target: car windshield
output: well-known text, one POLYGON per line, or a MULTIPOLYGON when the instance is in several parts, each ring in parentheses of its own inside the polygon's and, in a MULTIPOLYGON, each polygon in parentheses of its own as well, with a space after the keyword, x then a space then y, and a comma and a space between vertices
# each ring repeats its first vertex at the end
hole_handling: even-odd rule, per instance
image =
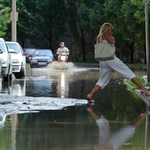
POLYGON ((52 50, 36 50, 34 53, 35 56, 53 56, 52 52, 50 51, 52 50))
POLYGON ((14 49, 15 53, 20 53, 20 51, 18 45, 15 43, 6 43, 9 49, 14 49))
POLYGON ((0 42, 0 51, 1 49, 4 53, 5 51, 4 43, 1 41, 0 42))
POLYGON ((35 50, 36 49, 25 49, 25 52, 28 54, 33 54, 35 50))

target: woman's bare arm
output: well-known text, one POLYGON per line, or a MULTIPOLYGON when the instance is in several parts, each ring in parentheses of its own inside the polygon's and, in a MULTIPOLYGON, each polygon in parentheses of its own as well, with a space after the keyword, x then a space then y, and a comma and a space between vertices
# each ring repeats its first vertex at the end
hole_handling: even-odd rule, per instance
POLYGON ((115 39, 107 33, 106 32, 103 34, 103 38, 107 40, 109 43, 114 44, 115 44, 115 39))

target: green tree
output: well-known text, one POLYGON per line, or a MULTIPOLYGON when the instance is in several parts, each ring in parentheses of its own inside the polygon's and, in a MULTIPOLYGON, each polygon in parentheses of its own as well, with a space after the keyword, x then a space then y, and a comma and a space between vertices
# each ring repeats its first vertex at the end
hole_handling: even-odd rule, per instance
POLYGON ((96 37, 98 35, 100 28, 103 23, 107 21, 107 20, 105 16, 104 2, 106 1, 103 0, 96 0, 92 6, 89 10, 89 14, 90 26, 91 31, 95 33, 96 37))
MULTIPOLYGON (((119 43, 122 41, 126 41, 124 42, 128 45, 128 49, 130 50, 131 59, 131 63, 135 62, 134 61, 134 57, 133 55, 135 51, 135 48, 136 50, 138 45, 139 47, 139 42, 141 42, 141 36, 144 37, 143 34, 142 24, 135 18, 134 14, 137 9, 137 7, 130 2, 132 1, 114 0, 109 0, 105 1, 105 14, 109 22, 111 22, 114 26, 114 34, 117 39, 118 43, 116 44, 120 47, 119 43)), ((124 49, 124 51, 127 51, 127 49, 124 49)))
POLYGON ((7 26, 10 22, 10 12, 9 14, 10 8, 8 7, 4 7, 0 2, 0 17, 1 15, 0 20, 0 36, 5 36, 6 32, 5 31, 7 30, 7 26))
POLYGON ((57 40, 58 40, 65 30, 64 26, 65 24, 65 7, 64 0, 60 0, 54 1, 56 0, 45 0, 31 1, 25 0, 23 1, 18 3, 18 10, 20 13, 20 17, 22 19, 18 22, 18 26, 28 35, 31 42, 31 43, 35 45, 39 48, 49 48, 53 50, 54 50, 55 45, 57 40))
MULTIPOLYGON (((145 35, 145 5, 144 1, 132 0, 131 1, 131 2, 136 8, 136 10, 134 12, 134 17, 138 20, 141 25, 141 27, 138 33, 138 37, 140 38, 140 42, 138 43, 140 43, 140 47, 144 48, 142 47, 144 44, 145 58, 145 59, 146 60, 146 50, 145 35)), ((150 3, 148 3, 148 10, 150 10, 150 3)), ((150 18, 150 11, 148 11, 148 15, 150 18)), ((150 33, 150 25, 149 27, 149 35, 150 33)), ((150 20, 148 20, 149 25, 150 24, 150 20)), ((144 62, 147 63, 145 62, 147 61, 144 62)))
MULTIPOLYGON (((74 40, 78 47, 80 47, 82 50, 83 59, 84 63, 86 61, 85 52, 85 36, 86 32, 84 28, 80 25, 85 24, 86 24, 85 22, 80 20, 79 15, 78 13, 81 13, 79 12, 78 11, 78 7, 83 3, 78 0, 73 1, 71 0, 67 0, 67 22, 69 26, 70 30, 71 33, 74 40)), ((84 11, 85 15, 87 15, 87 13, 88 12, 84 11)), ((85 7, 84 10, 86 9, 85 7)))
MULTIPOLYGON (((55 46, 58 40, 65 30, 66 16, 65 8, 65 4, 64 0, 35 0, 17 0, 17 10, 19 13, 19 19, 17 23, 18 27, 17 29, 18 31, 18 40, 23 42, 27 39, 29 39, 31 43, 32 44, 36 46, 38 48, 49 48, 53 50, 55 49, 55 46)), ((6 5, 12 6, 11 5, 11 1, 7 0, 2 2, 6 5)), ((10 33, 10 30, 7 32, 10 33)))
MULTIPOLYGON (((82 49, 83 61, 86 61, 86 57, 85 56, 87 52, 85 47, 86 41, 86 37, 87 33, 91 33, 97 35, 99 31, 99 29, 101 25, 104 21, 106 19, 104 15, 104 10, 103 8, 104 0, 98 0, 94 1, 88 0, 78 0, 74 1, 68 0, 67 2, 68 6, 67 9, 68 19, 68 25, 69 25, 72 36, 76 44, 82 49), (75 11, 72 11, 73 10, 75 11)), ((93 38, 91 38, 92 41, 97 41, 93 38)))

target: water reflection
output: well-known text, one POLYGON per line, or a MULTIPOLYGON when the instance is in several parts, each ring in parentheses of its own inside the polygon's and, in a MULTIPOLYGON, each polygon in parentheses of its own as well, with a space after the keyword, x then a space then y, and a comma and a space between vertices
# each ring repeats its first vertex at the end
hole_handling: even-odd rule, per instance
POLYGON ((12 95, 16 96, 14 95, 19 96, 25 96, 26 94, 26 79, 21 80, 17 79, 18 80, 13 80, 9 82, 0 82, 0 93, 3 93, 12 95))
POLYGON ((63 71, 62 73, 61 71, 61 75, 59 80, 58 78, 57 89, 57 96, 63 98, 68 98, 69 94, 69 80, 63 71))
POLYGON ((7 107, 7 104, 8 106, 10 102, 3 102, 2 106, 0 102, 0 128, 6 127, 5 126, 6 117, 11 114, 15 113, 16 109, 16 108, 13 104, 12 108, 7 107))
MULTIPOLYGON (((0 149, 12 150, 17 149, 21 150, 24 149, 28 150, 33 149, 39 150, 43 149, 62 150, 82 150, 105 149, 104 147, 94 146, 94 145, 98 144, 98 131, 91 115, 85 109, 85 102, 77 101, 81 98, 86 98, 87 93, 96 82, 99 76, 99 70, 92 71, 89 69, 85 71, 79 69, 76 71, 71 71, 43 69, 29 69, 33 73, 24 80, 14 80, 10 86, 7 84, 1 85, 0 89, 1 93, 13 94, 1 98, 3 101, 7 99, 8 105, 0 105, 0 108, 5 107, 5 111, 0 114, 2 128, 0 128, 0 149), (34 96, 34 98, 26 97, 17 97, 11 95, 22 95, 20 94, 28 96, 34 96), (10 110, 9 107, 16 109, 19 107, 20 111, 10 110), (18 113, 18 115, 13 117, 9 115, 14 113, 18 113), (40 109, 40 113, 34 113, 36 109, 40 109), (66 97, 71 97, 75 99, 69 99, 66 97), (11 99, 11 103, 9 103, 11 99)), ((95 97, 97 104, 95 107, 96 112, 102 111, 101 112, 109 121, 110 127, 113 132, 128 123, 133 121, 133 118, 137 118, 137 114, 142 111, 145 104, 140 98, 135 98, 130 92, 126 90, 126 86, 123 85, 123 81, 120 76, 112 72, 112 79, 110 83, 106 88, 106 89, 98 93, 95 97)), ((131 142, 127 142, 123 144, 129 144, 134 143, 130 147, 126 145, 126 149, 135 150, 139 149, 143 150, 144 144, 144 137, 145 123, 142 123, 135 133, 131 142)))
POLYGON ((18 114, 11 114, 10 117, 11 131, 11 140, 12 144, 11 145, 12 149, 10 150, 16 150, 16 130, 18 123, 18 114))
MULTIPOLYGON (((149 115, 147 115, 146 120, 145 133, 145 150, 148 150, 148 133, 149 125, 148 127, 149 123, 149 115)), ((150 110, 148 105, 147 107, 147 111, 149 111, 150 110)))
MULTIPOLYGON (((131 124, 124 127, 120 129, 115 133, 112 134, 110 130, 110 128, 108 120, 102 115, 98 115, 93 109, 93 107, 94 103, 91 103, 89 107, 87 109, 91 114, 95 120, 99 128, 99 146, 97 146, 96 145, 95 150, 105 150, 110 149, 117 150, 134 135, 135 131, 136 128, 140 125, 143 120, 147 117, 146 121, 146 128, 148 127, 148 123, 147 121, 149 121, 148 118, 149 113, 150 115, 150 111, 146 111, 146 112, 141 114, 139 118, 134 122, 131 124)), ((145 149, 147 149, 148 144, 145 144, 145 149)), ((148 136, 146 136, 145 142, 146 141, 148 140, 148 136)), ((148 131, 146 130, 147 135, 148 134, 148 131)))
POLYGON ((4 123, 6 118, 6 114, 2 111, 0 111, 0 128, 4 127, 4 123))

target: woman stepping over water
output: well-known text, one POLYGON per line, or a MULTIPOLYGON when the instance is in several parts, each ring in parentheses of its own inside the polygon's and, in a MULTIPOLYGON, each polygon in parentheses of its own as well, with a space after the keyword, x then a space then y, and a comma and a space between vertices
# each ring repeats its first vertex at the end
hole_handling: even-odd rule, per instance
MULTIPOLYGON (((114 55, 114 59, 105 61, 101 61, 99 62, 100 66, 100 78, 93 89, 92 90, 87 96, 90 100, 90 102, 94 102, 93 97, 93 96, 98 90, 103 89, 108 84, 110 80, 110 76, 112 71, 115 71, 120 74, 126 78, 130 80, 134 83, 139 87, 141 92, 147 94, 145 95, 150 95, 150 91, 147 90, 140 82, 135 75, 120 59, 115 56, 114 55)), ((113 26, 109 23, 104 23, 100 29, 99 35, 97 37, 97 43, 102 43, 109 44, 107 43, 115 44, 115 40, 112 36, 113 30, 113 26), (102 39, 101 41, 99 40, 102 39)))

